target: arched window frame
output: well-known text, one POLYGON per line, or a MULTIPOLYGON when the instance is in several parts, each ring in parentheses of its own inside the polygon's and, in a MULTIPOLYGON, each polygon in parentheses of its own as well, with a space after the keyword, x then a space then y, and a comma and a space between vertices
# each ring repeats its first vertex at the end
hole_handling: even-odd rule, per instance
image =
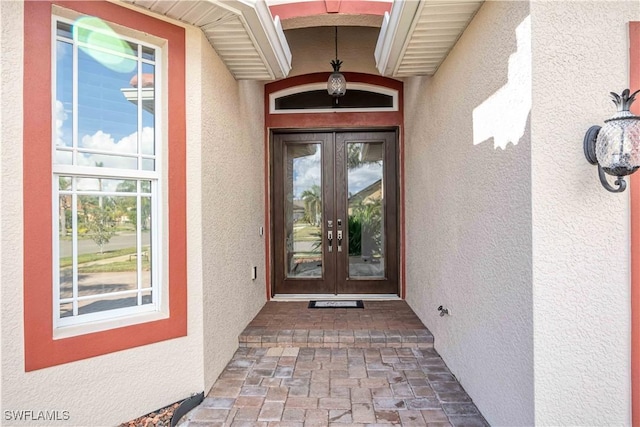
POLYGON ((295 94, 320 90, 326 90, 326 82, 315 82, 291 87, 269 94, 269 114, 293 114, 326 113, 330 112, 335 113, 358 112, 395 112, 399 111, 399 98, 397 90, 372 84, 357 82, 347 82, 347 90, 358 90, 391 96, 393 101, 391 107, 351 108, 336 108, 294 109, 280 110, 276 109, 276 100, 283 97, 295 94))

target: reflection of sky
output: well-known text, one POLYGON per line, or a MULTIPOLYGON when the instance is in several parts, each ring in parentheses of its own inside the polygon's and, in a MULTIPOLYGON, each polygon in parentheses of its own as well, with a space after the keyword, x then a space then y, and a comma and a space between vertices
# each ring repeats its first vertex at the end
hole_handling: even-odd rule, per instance
MULTIPOLYGON (((126 100, 120 89, 131 87, 130 79, 137 74, 137 60, 128 58, 120 58, 116 55, 103 52, 98 55, 86 49, 78 48, 78 76, 77 80, 78 100, 78 147, 110 152, 135 154, 138 150, 138 110, 137 105, 126 100), (118 68, 113 66, 114 62, 119 62, 118 68)), ((73 125, 73 70, 73 49, 70 43, 57 41, 56 106, 56 145, 72 147, 73 125)), ((93 166, 101 162, 104 167, 136 169, 137 159, 129 157, 79 154, 76 163, 81 166, 93 166)), ((142 132, 141 137, 142 153, 154 155, 154 115, 142 109, 142 132)), ((60 163, 70 164, 70 152, 57 152, 57 158, 60 163)), ((154 73, 154 66, 150 64, 142 64, 142 73, 154 73)))
POLYGON ((383 177, 382 162, 377 162, 375 163, 367 163, 348 171, 348 194, 351 195, 355 194, 379 180, 383 177))
POLYGON ((111 134, 113 138, 117 141, 137 131, 137 106, 125 99, 120 89, 130 87, 129 81, 135 74, 135 61, 128 59, 124 60, 134 64, 133 71, 122 73, 103 66, 83 50, 79 49, 78 54, 78 130, 81 142, 85 135, 92 135, 99 131, 111 134))
MULTIPOLYGON (((293 182, 293 191, 295 199, 300 199, 303 192, 309 189, 314 185, 321 185, 321 150, 317 150, 314 155, 297 158, 293 160, 294 165, 293 182)), ((382 162, 364 164, 348 171, 348 193, 354 194, 371 185, 382 178, 382 162)))
POLYGON ((300 199, 303 192, 310 189, 315 185, 321 186, 322 181, 321 170, 321 151, 319 148, 319 144, 313 144, 316 148, 315 154, 309 156, 305 156, 293 159, 293 189, 294 199, 300 199))

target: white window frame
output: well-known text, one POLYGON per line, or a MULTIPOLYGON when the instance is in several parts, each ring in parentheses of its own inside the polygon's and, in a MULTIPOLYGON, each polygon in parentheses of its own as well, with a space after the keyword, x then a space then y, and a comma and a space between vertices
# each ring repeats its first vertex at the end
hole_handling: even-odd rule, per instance
POLYGON ((391 96, 393 103, 391 107, 351 108, 334 108, 298 109, 276 109, 276 100, 283 97, 295 94, 321 90, 326 90, 327 85, 326 82, 319 82, 300 85, 280 90, 269 95, 269 113, 274 114, 329 113, 362 112, 392 112, 399 111, 398 90, 366 83, 354 82, 347 82, 347 91, 352 90, 358 90, 391 96))
MULTIPOLYGON (((168 292, 163 273, 166 263, 166 246, 163 234, 166 226, 162 211, 165 204, 164 142, 164 115, 166 111, 163 100, 164 76, 166 69, 164 48, 156 41, 150 42, 145 36, 133 30, 109 24, 121 39, 138 44, 138 81, 142 82, 142 63, 154 64, 154 86, 155 106, 153 155, 142 154, 139 140, 137 153, 105 152, 78 147, 78 47, 83 43, 57 35, 57 23, 74 24, 77 17, 57 9, 52 16, 52 115, 55 115, 57 79, 56 48, 58 39, 73 45, 73 82, 72 147, 60 151, 71 151, 74 164, 78 153, 105 154, 136 158, 138 169, 126 169, 56 164, 56 125, 54 116, 52 126, 52 194, 53 298, 53 317, 54 335, 56 339, 115 328, 128 325, 168 318, 168 292), (136 239, 137 243, 137 286, 135 290, 101 294, 105 296, 116 296, 128 294, 138 297, 138 305, 130 307, 77 315, 77 303, 85 299, 101 300, 94 295, 90 297, 78 297, 78 282, 77 243, 78 239, 77 212, 77 199, 79 195, 123 196, 134 197, 139 204, 142 197, 150 197, 152 222, 150 230, 151 248, 151 288, 141 288, 142 247, 141 209, 137 209, 136 239), (73 296, 74 316, 60 318, 60 298, 59 205, 60 195, 72 195, 73 296), (101 192, 77 190, 75 178, 70 191, 59 191, 59 177, 118 179, 136 180, 137 192, 101 192), (155 49, 155 58, 152 62, 141 57, 140 52, 142 46, 155 49), (143 159, 154 159, 155 171, 141 170, 143 159), (153 303, 141 305, 142 291, 151 290, 153 303), (151 181, 150 193, 141 192, 141 181, 151 181), (140 38, 131 36, 140 34, 140 38)), ((142 130, 142 102, 138 102, 138 132, 139 138, 142 130)), ((145 88, 138 84, 138 99, 142 100, 145 88)))

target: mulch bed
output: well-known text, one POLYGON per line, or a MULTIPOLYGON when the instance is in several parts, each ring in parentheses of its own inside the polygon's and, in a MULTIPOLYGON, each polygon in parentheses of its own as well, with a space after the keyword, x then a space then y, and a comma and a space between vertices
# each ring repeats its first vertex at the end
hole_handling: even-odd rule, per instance
POLYGON ((180 401, 155 411, 131 421, 120 424, 120 427, 170 427, 172 417, 174 412, 183 401, 180 401))

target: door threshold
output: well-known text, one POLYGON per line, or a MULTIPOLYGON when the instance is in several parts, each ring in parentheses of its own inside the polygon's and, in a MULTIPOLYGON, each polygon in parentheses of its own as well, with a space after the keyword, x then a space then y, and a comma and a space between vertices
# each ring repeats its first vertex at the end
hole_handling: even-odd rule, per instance
POLYGON ((397 294, 342 294, 338 295, 332 294, 276 294, 271 299, 271 301, 305 301, 322 299, 320 300, 351 300, 355 299, 364 300, 402 300, 397 294))

